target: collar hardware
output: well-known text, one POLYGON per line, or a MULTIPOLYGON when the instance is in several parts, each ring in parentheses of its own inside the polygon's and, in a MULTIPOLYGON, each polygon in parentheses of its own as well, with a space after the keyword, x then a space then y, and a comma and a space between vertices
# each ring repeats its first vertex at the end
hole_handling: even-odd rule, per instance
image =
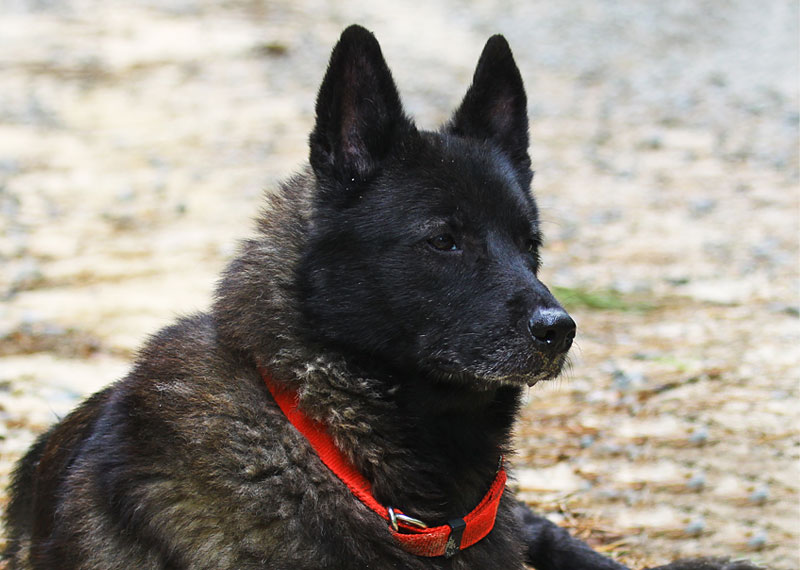
POLYGON ((427 529, 428 525, 418 519, 408 516, 397 511, 392 507, 387 507, 387 512, 389 519, 390 526, 395 532, 399 532, 399 528, 398 521, 405 524, 421 529, 427 529))
POLYGON ((488 491, 476 507, 461 519, 454 519, 440 526, 428 527, 424 522, 404 514, 395 508, 382 506, 373 495, 370 483, 338 448, 325 425, 306 416, 299 408, 298 394, 284 385, 275 382, 262 365, 259 370, 268 390, 285 417, 306 440, 326 467, 343 483, 358 500, 388 523, 389 531, 402 548, 412 554, 424 557, 453 556, 458 552, 477 543, 490 533, 494 526, 497 512, 505 487, 507 476, 501 455, 497 473, 488 491))
POLYGON ((447 524, 450 528, 450 532, 445 547, 444 558, 450 558, 460 551, 464 532, 467 526, 465 520, 462 518, 449 520, 447 524))

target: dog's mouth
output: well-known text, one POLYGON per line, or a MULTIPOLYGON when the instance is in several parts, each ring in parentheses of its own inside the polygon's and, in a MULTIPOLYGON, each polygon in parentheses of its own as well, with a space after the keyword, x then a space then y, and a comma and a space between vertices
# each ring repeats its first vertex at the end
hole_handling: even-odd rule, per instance
POLYGON ((567 352, 554 355, 535 354, 520 358, 508 358, 497 360, 490 359, 477 363, 465 363, 456 358, 438 358, 427 367, 429 374, 434 378, 442 381, 475 384, 488 386, 507 385, 520 387, 525 386, 531 387, 538 383, 555 379, 560 375, 568 360, 567 352))
POLYGON ((563 353, 544 359, 538 361, 541 366, 524 372, 513 372, 509 374, 505 374, 499 373, 495 375, 489 374, 482 376, 482 379, 489 382, 503 384, 525 385, 531 387, 538 383, 556 379, 562 372, 568 360, 567 353, 563 353))

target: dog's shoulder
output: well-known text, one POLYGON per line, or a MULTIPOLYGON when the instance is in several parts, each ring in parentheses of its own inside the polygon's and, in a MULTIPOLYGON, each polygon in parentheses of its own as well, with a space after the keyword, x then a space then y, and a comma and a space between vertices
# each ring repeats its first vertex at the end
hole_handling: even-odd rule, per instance
MULTIPOLYGON (((213 317, 204 313, 182 318, 150 338, 140 353, 129 375, 114 387, 105 405, 104 418, 97 429, 117 430, 121 439, 129 436, 136 444, 136 455, 142 455, 144 446, 153 441, 164 445, 164 454, 174 454, 176 446, 190 454, 194 451, 214 452, 224 455, 232 450, 226 449, 225 440, 253 428, 265 432, 264 437, 275 436, 284 426, 279 411, 269 397, 267 390, 250 358, 221 344, 213 317), (276 429, 262 430, 266 424, 276 429)), ((248 449, 242 453, 252 454, 252 449, 248 449)))

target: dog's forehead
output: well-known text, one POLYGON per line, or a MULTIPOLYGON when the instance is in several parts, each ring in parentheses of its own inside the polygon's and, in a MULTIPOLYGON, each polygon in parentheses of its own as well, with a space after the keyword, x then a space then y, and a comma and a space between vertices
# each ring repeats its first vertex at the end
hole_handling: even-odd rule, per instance
POLYGON ((468 219, 495 220, 503 224, 524 227, 537 224, 537 209, 529 188, 522 187, 517 173, 506 155, 490 143, 430 132, 425 141, 425 146, 415 162, 420 166, 415 175, 419 182, 416 192, 417 198, 442 215, 455 214, 468 219))

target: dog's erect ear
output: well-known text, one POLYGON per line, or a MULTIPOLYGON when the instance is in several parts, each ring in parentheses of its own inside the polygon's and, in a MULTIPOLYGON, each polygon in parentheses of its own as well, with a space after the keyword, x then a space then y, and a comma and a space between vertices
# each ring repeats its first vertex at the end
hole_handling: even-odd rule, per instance
POLYGON ((404 115, 398 92, 374 34, 359 26, 353 25, 344 30, 339 41, 333 50, 327 71, 319 91, 316 106, 316 125, 310 136, 310 163, 317 176, 332 176, 346 185, 358 184, 373 176, 399 134, 412 125, 404 115))
POLYGON ((521 76, 508 43, 502 35, 495 35, 488 40, 480 57, 472 82, 461 104, 445 127, 445 131, 460 136, 492 141, 509 156, 524 186, 529 185, 532 178, 530 158, 528 152, 529 137, 528 132, 527 100, 521 76))

